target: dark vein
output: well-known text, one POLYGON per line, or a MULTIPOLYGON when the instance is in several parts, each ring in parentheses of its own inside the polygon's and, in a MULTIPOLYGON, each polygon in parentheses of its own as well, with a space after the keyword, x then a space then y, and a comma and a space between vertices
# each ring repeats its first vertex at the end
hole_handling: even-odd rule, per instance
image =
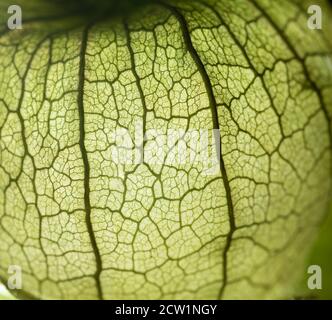
POLYGON ((100 253, 97 244, 92 224, 91 213, 90 190, 90 167, 86 148, 85 143, 85 124, 84 101, 84 86, 85 74, 86 62, 85 58, 86 54, 88 39, 88 35, 91 24, 90 26, 85 27, 82 34, 80 57, 79 73, 78 96, 77 100, 78 106, 79 117, 80 135, 79 144, 82 156, 83 163, 84 167, 84 202, 86 214, 86 223, 88 232, 95 257, 96 263, 96 270, 94 276, 96 282, 98 297, 101 301, 103 298, 102 288, 100 280, 100 275, 102 271, 102 262, 100 253))
MULTIPOLYGON (((240 50, 247 63, 252 71, 255 75, 255 77, 256 77, 260 78, 263 87, 268 97, 271 104, 271 106, 275 113, 278 119, 278 122, 280 129, 282 137, 285 137, 282 121, 281 117, 278 112, 272 97, 271 94, 268 89, 266 83, 264 79, 264 75, 265 71, 263 73, 259 73, 252 62, 246 50, 242 45, 237 37, 230 27, 222 17, 220 14, 214 7, 207 3, 203 2, 203 6, 204 4, 211 12, 215 14, 220 21, 222 25, 227 31, 231 38, 240 50)), ((263 146, 261 148, 265 149, 263 146)))
POLYGON ((131 65, 132 72, 135 78, 137 88, 138 88, 139 93, 141 102, 142 102, 143 112, 143 143, 141 147, 141 163, 144 163, 144 147, 146 143, 146 139, 144 137, 146 130, 146 123, 147 109, 146 102, 143 90, 139 76, 136 70, 136 66, 135 62, 134 53, 131 43, 130 31, 128 25, 126 21, 123 21, 126 37, 128 50, 129 50, 131 65))
MULTIPOLYGON (((314 91, 317 95, 322 110, 327 122, 328 131, 329 137, 329 148, 332 149, 332 132, 331 119, 323 98, 320 88, 317 86, 316 82, 312 80, 306 64, 305 59, 301 57, 285 34, 283 30, 279 27, 269 14, 267 14, 263 8, 258 4, 256 0, 249 0, 258 11, 260 11, 263 16, 270 24, 282 39, 283 41, 294 56, 301 64, 304 74, 309 84, 314 91)), ((332 158, 330 161, 330 177, 332 174, 332 158)), ((330 188, 329 194, 332 194, 332 184, 330 181, 329 190, 330 188)), ((329 201, 327 205, 326 211, 328 211, 329 205, 329 201)))
MULTIPOLYGON (((45 42, 53 36, 59 32, 56 32, 49 34, 42 38, 37 44, 33 52, 32 53, 28 62, 24 73, 21 80, 22 82, 22 86, 20 95, 18 103, 17 114, 21 127, 21 134, 22 142, 24 150, 24 154, 22 158, 22 168, 23 166, 23 162, 26 156, 29 156, 32 162, 34 170, 33 171, 33 189, 36 195, 37 194, 36 189, 35 179, 36 171, 36 167, 34 159, 30 154, 26 136, 25 131, 25 121, 21 111, 26 91, 26 82, 28 74, 31 68, 33 62, 37 55, 37 54, 42 47, 45 42)), ((37 210, 39 217, 39 226, 38 224, 39 232, 39 238, 38 240, 40 248, 45 258, 46 257, 46 253, 43 247, 41 234, 42 232, 42 224, 41 215, 39 209, 37 210)), ((14 295, 19 297, 21 296, 25 299, 33 299, 31 295, 27 292, 20 290, 20 293, 13 293, 14 295)), ((24 171, 21 171, 17 178, 18 179, 24 171)), ((9 183, 8 187, 11 185, 9 183)))
MULTIPOLYGON (((220 133, 220 127, 218 117, 217 103, 214 95, 212 85, 206 70, 200 57, 193 45, 185 17, 176 8, 164 3, 160 3, 170 10, 179 23, 180 25, 186 47, 191 56, 194 61, 203 80, 208 97, 212 115, 213 125, 213 129, 220 133)), ((230 228, 229 234, 227 234, 225 247, 222 254, 223 258, 223 282, 218 294, 218 298, 221 299, 228 279, 227 267, 228 261, 228 254, 235 229, 236 229, 233 202, 231 193, 231 189, 228 178, 226 168, 222 155, 221 138, 216 139, 216 146, 219 158, 220 169, 226 195, 230 228)))
POLYGON ((323 112, 328 124, 329 135, 330 147, 332 146, 332 133, 331 120, 323 99, 321 92, 316 83, 311 79, 310 74, 303 58, 299 54, 284 33, 282 29, 280 29, 274 20, 265 11, 257 2, 256 0, 249 0, 257 10, 261 12, 264 17, 271 25, 281 38, 296 59, 300 62, 304 72, 304 74, 311 87, 317 95, 323 112))

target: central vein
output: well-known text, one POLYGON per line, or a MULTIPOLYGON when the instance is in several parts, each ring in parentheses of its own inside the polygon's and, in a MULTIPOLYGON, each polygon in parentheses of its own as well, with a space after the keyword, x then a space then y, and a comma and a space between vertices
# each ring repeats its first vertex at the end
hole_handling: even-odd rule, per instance
POLYGON ((79 116, 80 135, 79 144, 81 152, 83 162, 84 170, 84 203, 86 215, 86 221, 87 229, 95 258, 96 262, 96 270, 94 276, 96 282, 98 297, 99 299, 103 299, 103 295, 100 280, 100 275, 102 271, 102 262, 100 254, 94 232, 92 224, 91 213, 90 190, 90 167, 86 148, 85 143, 85 124, 84 101, 84 87, 85 73, 86 63, 85 59, 87 47, 88 38, 88 34, 90 26, 84 28, 82 35, 80 55, 79 75, 78 94, 78 101, 77 99, 79 116))

